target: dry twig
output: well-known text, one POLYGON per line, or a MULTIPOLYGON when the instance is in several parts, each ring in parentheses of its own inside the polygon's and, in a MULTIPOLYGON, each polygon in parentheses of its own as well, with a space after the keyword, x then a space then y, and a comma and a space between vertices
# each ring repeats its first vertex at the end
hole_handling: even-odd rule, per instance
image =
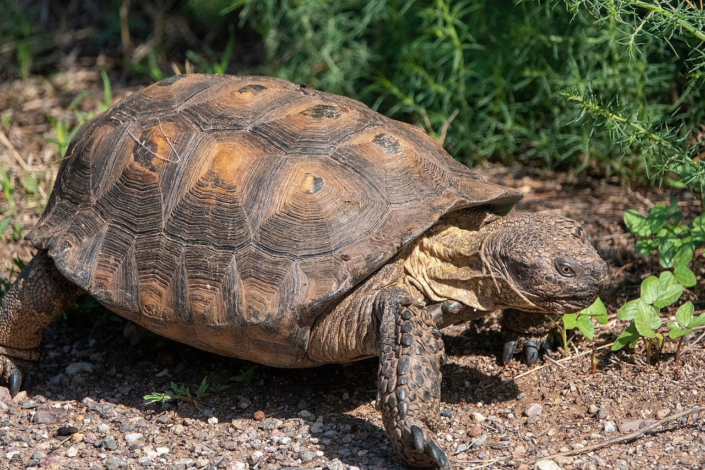
POLYGON ((549 460, 561 456, 571 456, 589 452, 608 446, 615 444, 633 440, 645 434, 652 432, 664 424, 670 422, 687 415, 705 410, 705 406, 696 406, 689 409, 676 413, 643 428, 633 432, 621 436, 617 436, 583 448, 572 450, 538 458, 527 463, 534 463, 540 460, 549 460))
MULTIPOLYGON (((557 361, 551 360, 558 365, 562 365, 558 363, 560 363, 568 361, 584 355, 591 354, 593 350, 588 350, 569 357, 564 358, 557 361)), ((546 364, 523 373, 516 376, 511 380, 515 380, 529 375, 548 366, 550 364, 546 364)), ((599 347, 595 350, 600 350, 611 346, 615 343, 610 343, 599 347)))
POLYGON ((0 141, 7 149, 9 153, 12 157, 23 170, 27 171, 31 171, 31 168, 30 168, 4 133, 4 132, 0 131, 0 141))

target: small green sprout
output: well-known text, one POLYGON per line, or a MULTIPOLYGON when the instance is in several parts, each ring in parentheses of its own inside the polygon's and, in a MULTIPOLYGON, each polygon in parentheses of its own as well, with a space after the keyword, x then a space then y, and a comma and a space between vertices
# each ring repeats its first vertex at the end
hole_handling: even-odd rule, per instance
POLYGON ((594 326, 593 319, 602 325, 606 324, 608 320, 606 308, 599 297, 593 304, 579 312, 572 314, 567 314, 562 316, 563 324, 562 332, 564 345, 567 351, 566 330, 577 329, 591 341, 594 336, 594 326))
POLYGON ((258 366, 254 365, 253 366, 240 370, 240 374, 229 378, 229 380, 235 382, 243 384, 247 384, 251 383, 254 379, 254 373, 258 366))
POLYGON ((685 336, 693 331, 693 329, 699 326, 705 325, 705 313, 701 314, 695 318, 694 313, 694 305, 689 301, 680 306, 675 315, 675 322, 670 321, 666 324, 670 328, 669 335, 670 338, 679 340, 676 354, 675 363, 680 364, 680 356, 683 340, 685 336))
MULTIPOLYGON (((171 390, 167 391, 163 393, 155 392, 146 395, 142 398, 148 403, 165 403, 174 401, 181 402, 196 402, 201 400, 205 397, 207 393, 211 392, 213 387, 208 383, 206 375, 203 379, 197 389, 196 388, 195 396, 191 394, 190 387, 182 384, 180 385, 173 381, 171 383, 171 390)), ((222 386, 217 386, 218 391, 222 391, 222 386)))

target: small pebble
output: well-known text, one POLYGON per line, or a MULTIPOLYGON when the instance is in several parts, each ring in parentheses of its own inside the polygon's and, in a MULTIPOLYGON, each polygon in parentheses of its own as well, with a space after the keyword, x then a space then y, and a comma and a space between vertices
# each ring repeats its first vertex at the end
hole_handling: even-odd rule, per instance
POLYGON ((208 418, 207 422, 209 423, 207 424, 218 424, 219 421, 217 417, 213 416, 213 417, 208 418))
POLYGON ((56 424, 65 423, 68 419, 68 412, 60 408, 39 408, 35 413, 33 419, 33 423, 40 424, 56 424))
POLYGON ((261 421, 265 419, 265 414, 263 411, 259 410, 253 413, 253 418, 258 421, 261 421))
POLYGON ((533 403, 528 406, 524 412, 524 415, 527 416, 527 424, 533 424, 539 421, 539 416, 543 409, 542 405, 537 403, 533 403))
POLYGON ((534 469, 537 470, 561 470, 559 466, 554 461, 550 460, 540 460, 534 465, 534 469))
POLYGON ((244 397, 239 400, 238 405, 239 408, 244 410, 251 406, 251 401, 247 398, 244 397))
POLYGON ((124 438, 127 443, 132 443, 137 441, 143 439, 143 434, 139 433, 127 433, 129 434, 125 434, 124 438))
POLYGON ((7 403, 5 404, 10 403, 12 402, 12 398, 10 395, 9 389, 5 387, 0 387, 0 402, 7 403))
POLYGON ((79 373, 86 373, 91 374, 95 371, 93 365, 87 362, 78 362, 68 365, 63 372, 67 375, 71 376, 75 375, 79 373))
POLYGON ((100 446, 105 449, 111 450, 116 450, 118 446, 116 441, 115 440, 112 436, 108 436, 100 442, 100 446))
POLYGON ((609 421, 606 421, 604 425, 604 432, 608 434, 614 433, 616 430, 615 424, 609 421))
POLYGON ((475 438, 479 437, 482 433, 482 427, 478 425, 473 425, 468 428, 467 433, 468 437, 475 438))
POLYGON ((57 435, 60 436, 67 436, 72 435, 78 432, 78 428, 74 426, 68 425, 64 425, 66 426, 62 426, 57 429, 57 435))
POLYGON ((488 434, 482 434, 482 435, 471 443, 470 447, 472 448, 476 448, 480 447, 487 442, 488 438, 488 434))

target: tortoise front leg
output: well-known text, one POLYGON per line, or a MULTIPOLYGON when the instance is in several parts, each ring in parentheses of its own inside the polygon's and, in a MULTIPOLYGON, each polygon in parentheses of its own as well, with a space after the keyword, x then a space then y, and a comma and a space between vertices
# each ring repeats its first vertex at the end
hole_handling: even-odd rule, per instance
POLYGON ((74 303, 83 291, 63 277, 58 271, 46 251, 41 251, 25 266, 12 286, 6 293, 0 305, 0 378, 9 385, 10 393, 14 396, 19 390, 22 380, 22 375, 15 361, 20 360, 37 361, 40 355, 39 350, 43 329, 66 307, 74 303))
POLYGON ((378 406, 382 412, 384 425, 396 450, 405 463, 411 466, 449 469, 446 453, 433 441, 431 430, 437 427, 440 403, 441 365, 445 363, 445 353, 440 333, 426 308, 415 304, 400 291, 382 300, 381 340, 378 353, 380 361, 378 376, 378 406))

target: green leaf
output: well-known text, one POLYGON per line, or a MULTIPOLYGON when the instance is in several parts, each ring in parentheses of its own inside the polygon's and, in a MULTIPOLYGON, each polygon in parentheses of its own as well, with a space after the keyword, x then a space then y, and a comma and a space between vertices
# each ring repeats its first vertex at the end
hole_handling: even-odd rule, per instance
POLYGON ((672 304, 680 298, 684 287, 679 283, 678 283, 673 275, 670 271, 665 271, 661 273, 658 282, 658 291, 656 300, 653 303, 655 307, 659 309, 672 304))
POLYGON ((676 320, 681 327, 689 327, 693 319, 694 308, 693 303, 689 301, 679 307, 677 311, 675 316, 676 320))
POLYGON ((639 239, 636 243, 635 248, 637 253, 643 256, 649 256, 657 249, 657 244, 653 240, 649 239, 639 239))
POLYGON ((577 314, 573 313, 575 314, 566 314, 562 316, 563 321, 565 330, 571 330, 575 328, 576 328, 577 324, 576 320, 577 318, 577 314))
POLYGON ((697 280, 695 274, 686 266, 682 265, 680 266, 676 265, 673 272, 676 280, 685 287, 689 288, 695 286, 697 280))
POLYGON ((670 237, 658 238, 658 243, 659 259, 660 263, 663 268, 668 269, 673 266, 674 257, 676 252, 676 246, 679 241, 677 238, 670 237))
POLYGON ((705 242, 705 213, 696 218, 692 223, 692 234, 694 238, 701 242, 705 242))
POLYGON ((696 317, 690 322, 689 326, 694 328, 700 326, 705 325, 705 313, 704 313, 696 317))
POLYGON ((669 212, 664 204, 658 204, 650 209, 648 214, 647 221, 651 229, 651 233, 655 233, 659 231, 668 220, 670 216, 669 212))
POLYGON ((655 336, 658 340, 659 349, 660 348, 664 347, 663 346, 664 339, 662 335, 656 331, 655 336))
POLYGON ((632 348, 636 343, 640 337, 633 322, 618 336, 611 348, 612 351, 616 351, 621 349, 629 344, 632 348))
POLYGON ((590 316, 584 315, 580 315, 582 316, 578 316, 577 324, 579 331, 589 339, 592 340, 594 335, 594 324, 593 324, 590 316))
POLYGON ((676 267, 681 266, 685 266, 692 260, 694 252, 693 248, 691 244, 682 244, 678 249, 673 259, 673 265, 676 267))
POLYGON ((641 215, 638 211, 631 209, 624 212, 624 222, 628 229, 635 235, 641 238, 649 237, 652 233, 650 224, 645 217, 641 215))
POLYGON ((650 276, 643 281, 642 281, 640 289, 641 291, 641 299, 645 302, 649 304, 653 304, 658 298, 658 289, 659 279, 654 276, 650 276))
POLYGON ((644 302, 639 302, 637 306, 637 313, 634 319, 634 325, 641 336, 652 338, 656 335, 653 330, 661 326, 661 320, 658 314, 658 310, 652 306, 647 304, 644 302))
POLYGON ((603 325, 607 324, 608 320, 607 310, 604 304, 599 297, 598 297, 591 307, 595 310, 592 311, 593 316, 598 323, 603 325))
POLYGON ((601 324, 606 324, 607 320, 607 313, 606 308, 600 298, 598 297, 590 306, 577 313, 577 315, 581 316, 585 315, 593 317, 601 324))
POLYGON ((668 322, 667 326, 668 325, 670 329, 669 334, 670 339, 676 339, 682 336, 689 334, 693 330, 689 328, 679 328, 677 324, 673 322, 668 322))
POLYGON ((632 321, 636 315, 637 311, 637 305, 641 299, 637 299, 630 301, 623 305, 618 311, 616 315, 619 320, 626 321, 632 321))

